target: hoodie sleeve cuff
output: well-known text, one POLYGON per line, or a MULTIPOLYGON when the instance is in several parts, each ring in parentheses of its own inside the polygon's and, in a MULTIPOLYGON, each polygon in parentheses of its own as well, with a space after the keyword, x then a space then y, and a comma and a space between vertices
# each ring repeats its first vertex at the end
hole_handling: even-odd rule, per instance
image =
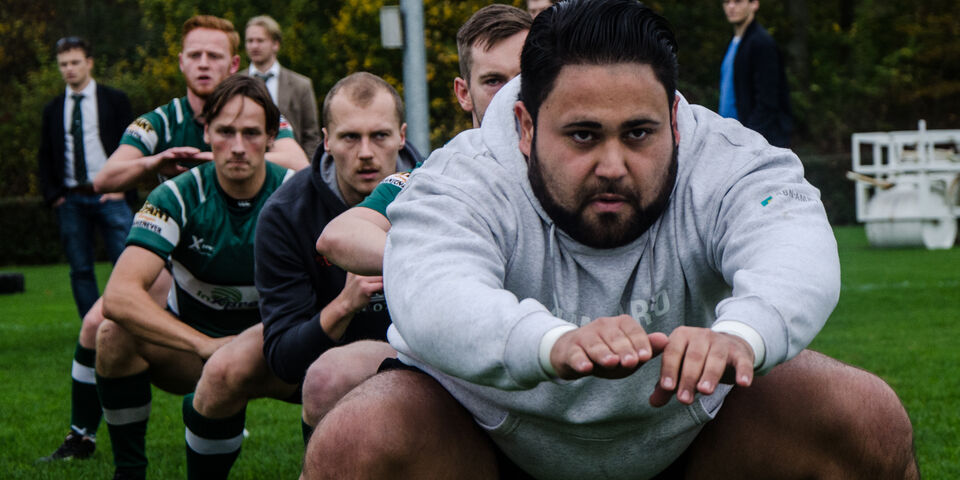
POLYGON ((747 342, 751 347, 755 356, 754 365, 755 370, 762 365, 765 359, 765 347, 762 336, 752 327, 744 323, 732 320, 726 320, 715 323, 710 329, 719 333, 724 333, 736 336, 747 342))
POLYGON ((539 346, 539 360, 541 367, 548 376, 553 379, 558 378, 557 374, 550 360, 550 355, 553 347, 558 339, 567 332, 578 329, 572 325, 561 325, 548 330, 541 338, 539 346))

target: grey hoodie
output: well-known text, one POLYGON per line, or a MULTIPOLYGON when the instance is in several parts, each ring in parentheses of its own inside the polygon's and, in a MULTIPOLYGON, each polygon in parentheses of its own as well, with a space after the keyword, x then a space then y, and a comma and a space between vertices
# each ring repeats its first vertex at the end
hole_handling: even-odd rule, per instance
POLYGON ((647 403, 659 376, 659 356, 620 381, 589 377, 571 381, 552 381, 538 361, 539 342, 548 330, 565 325, 581 326, 598 317, 630 314, 649 332, 670 332, 679 326, 711 327, 717 322, 741 322, 759 334, 765 347, 761 373, 797 355, 813 338, 837 303, 840 281, 836 244, 816 189, 804 181, 801 161, 790 151, 769 146, 760 135, 681 98, 678 113, 680 137, 677 181, 665 213, 646 233, 628 245, 607 250, 583 246, 557 228, 541 207, 530 186, 512 108, 519 88, 519 77, 501 89, 486 112, 482 128, 464 132, 429 157, 388 210, 392 222, 384 262, 385 293, 394 323, 387 335, 402 360, 430 372, 475 418, 502 450, 523 469, 540 478, 648 478, 677 458, 720 407, 728 385, 688 406, 674 400, 659 409, 647 403))

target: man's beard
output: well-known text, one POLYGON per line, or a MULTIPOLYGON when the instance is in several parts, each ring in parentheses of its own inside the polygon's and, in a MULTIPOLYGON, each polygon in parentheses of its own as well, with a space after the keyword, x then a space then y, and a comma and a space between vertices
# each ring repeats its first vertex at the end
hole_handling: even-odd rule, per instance
POLYGON ((534 134, 528 165, 528 178, 534 193, 548 215, 558 227, 579 243, 595 248, 614 248, 628 244, 643 235, 661 216, 670 198, 678 169, 678 148, 674 142, 671 161, 666 177, 662 179, 657 197, 646 207, 642 207, 641 200, 654 192, 642 192, 638 187, 630 188, 617 181, 606 179, 597 179, 582 185, 576 201, 580 202, 573 211, 560 204, 547 187, 542 165, 539 161, 536 146, 536 134, 534 134), (608 193, 623 197, 627 211, 625 215, 611 212, 602 212, 593 217, 586 215, 586 209, 596 196, 608 193))

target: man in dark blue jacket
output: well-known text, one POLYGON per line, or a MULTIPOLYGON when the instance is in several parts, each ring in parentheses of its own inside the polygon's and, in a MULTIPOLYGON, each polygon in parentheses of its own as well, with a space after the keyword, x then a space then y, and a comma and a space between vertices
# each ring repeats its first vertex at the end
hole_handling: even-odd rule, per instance
MULTIPOLYGON (((38 174, 39 186, 45 202, 54 208, 59 224, 64 251, 70 266, 71 287, 80 319, 84 317, 99 297, 94 268, 94 230, 100 229, 110 261, 115 262, 124 248, 124 242, 132 221, 132 214, 122 193, 97 194, 94 190, 91 181, 117 147, 125 128, 134 118, 126 93, 98 83, 92 78, 93 60, 89 43, 80 37, 64 37, 56 43, 57 65, 66 84, 66 90, 47 104, 43 111, 41 141, 38 153, 38 174)), ((94 335, 81 335, 76 346, 72 370, 71 430, 63 444, 47 460, 90 457, 95 448, 95 435, 101 419, 101 410, 94 382, 94 335)))
POLYGON ((755 19, 760 0, 723 0, 723 8, 728 20, 734 27, 734 36, 729 45, 721 67, 720 98, 718 111, 722 116, 737 119, 745 126, 762 134, 771 145, 789 147, 792 122, 788 86, 781 57, 773 38, 755 19))

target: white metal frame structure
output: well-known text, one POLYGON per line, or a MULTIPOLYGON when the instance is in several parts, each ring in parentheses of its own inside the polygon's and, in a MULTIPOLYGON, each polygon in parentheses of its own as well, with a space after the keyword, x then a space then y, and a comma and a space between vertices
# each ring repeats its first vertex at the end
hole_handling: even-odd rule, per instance
POLYGON ((957 197, 960 186, 960 130, 926 130, 925 122, 921 120, 916 131, 903 131, 856 133, 852 135, 852 171, 859 175, 855 190, 857 221, 866 223, 871 244, 885 246, 908 246, 899 240, 887 242, 891 237, 915 237, 929 248, 948 248, 953 245, 954 239, 947 241, 946 236, 956 235, 956 218, 960 216, 960 202, 957 197), (935 242, 932 236, 940 237, 935 242), (933 229, 939 229, 935 236, 933 229))

